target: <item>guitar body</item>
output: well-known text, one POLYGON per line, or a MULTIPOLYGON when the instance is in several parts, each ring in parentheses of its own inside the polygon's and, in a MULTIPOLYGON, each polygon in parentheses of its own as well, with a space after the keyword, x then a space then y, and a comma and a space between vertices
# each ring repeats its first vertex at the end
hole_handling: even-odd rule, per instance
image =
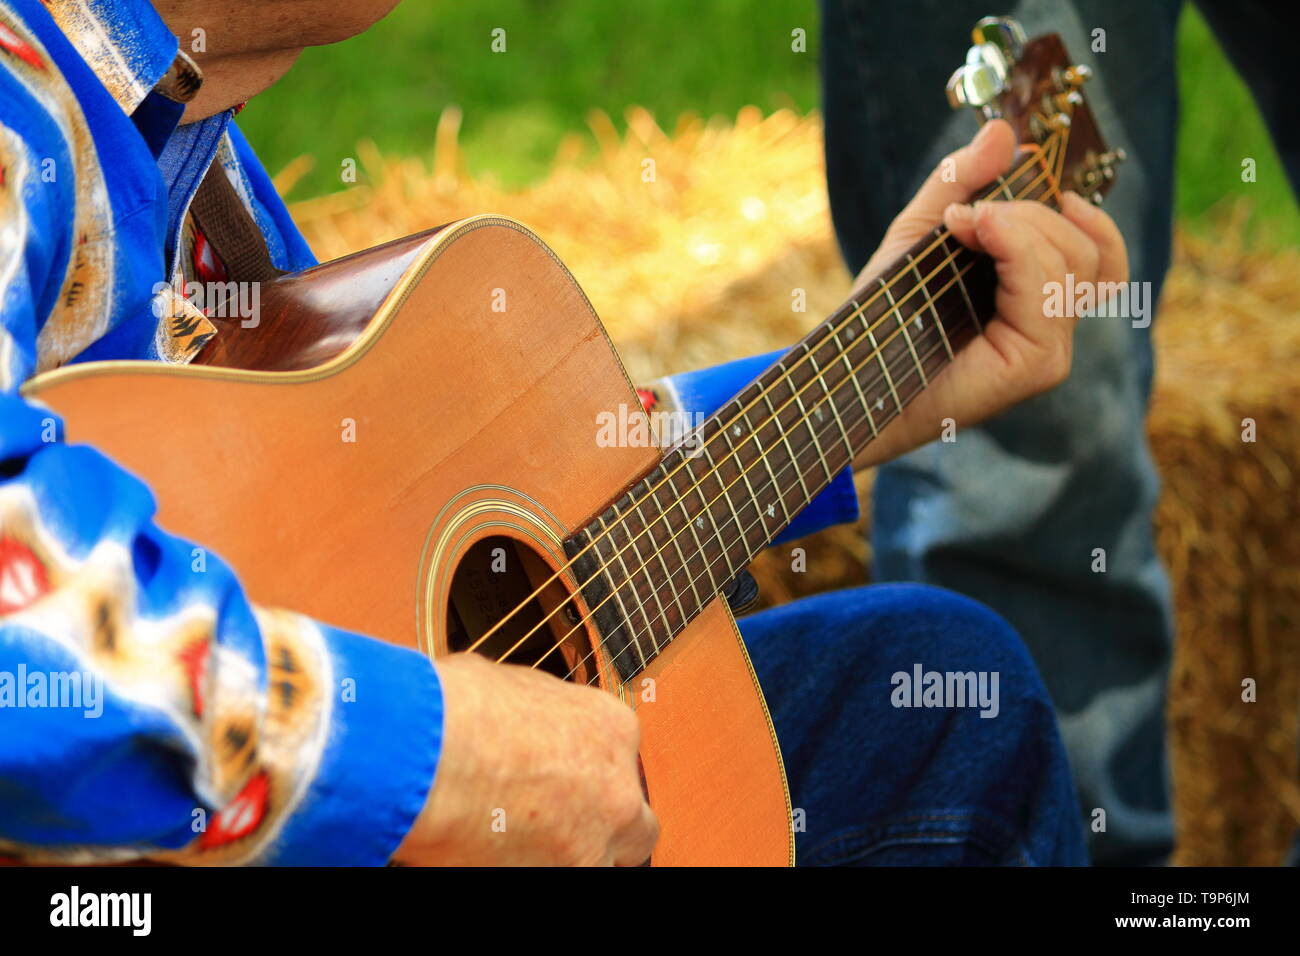
MULTIPOLYGON (((24 390, 65 417, 69 441, 94 445, 148 483, 159 500, 159 525, 211 548, 236 569, 254 602, 306 612, 318 620, 438 655, 463 648, 567 563, 561 544, 660 460, 654 447, 599 447, 597 414, 640 404, 601 324, 567 270, 533 234, 509 220, 482 216, 262 284, 260 324, 249 329, 230 319, 191 367, 117 361, 70 366, 34 378, 24 390), (487 561, 502 559, 506 573, 487 573, 487 561)), ((781 759, 767 710, 730 610, 717 598, 625 689, 611 679, 589 624, 578 629, 545 663, 621 695, 638 711, 643 731, 641 754, 648 794, 663 829, 652 863, 786 865, 794 859, 790 804, 781 759)), ((546 588, 536 602, 544 613, 577 591, 566 576, 546 588)), ((542 631, 549 649, 574 628, 559 614, 542 631)), ((496 655, 505 633, 478 650, 496 655)))

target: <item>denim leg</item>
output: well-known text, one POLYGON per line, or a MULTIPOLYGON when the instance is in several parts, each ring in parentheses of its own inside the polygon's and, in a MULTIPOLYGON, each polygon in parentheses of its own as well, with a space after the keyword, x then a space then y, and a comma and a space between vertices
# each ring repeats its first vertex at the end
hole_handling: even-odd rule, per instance
POLYGON ((796 831, 797 859, 802 865, 1077 865, 1086 863, 1083 828, 1067 762, 1048 695, 1022 642, 1004 621, 979 603, 951 592, 922 585, 896 584, 852 589, 805 599, 743 618, 739 625, 769 705, 783 755, 797 818, 805 829, 796 831), (919 664, 921 672, 984 673, 987 693, 980 706, 905 707, 901 674, 912 676, 919 664))
MULTIPOLYGON (((1090 852, 1098 863, 1146 862, 1161 859, 1172 846, 1163 715, 1172 637, 1170 590, 1155 550, 1151 518, 1159 487, 1143 428, 1152 375, 1151 331, 1123 320, 1084 318, 1075 337, 1075 369, 1066 384, 986 424, 958 432, 956 443, 931 445, 879 469, 873 506, 874 568, 876 579, 926 581, 968 594, 996 609, 1022 634, 1054 699, 1085 812, 1105 810, 1105 831, 1090 833, 1090 852), (1105 549, 1105 572, 1093 571, 1097 548, 1105 549)), ((948 110, 942 84, 964 57, 971 25, 989 10, 983 0, 920 0, 907 4, 823 0, 823 73, 828 177, 836 232, 850 268, 860 269, 896 212, 943 156, 969 139, 976 126, 973 116, 948 110)), ((1029 33, 1059 32, 1075 61, 1089 64, 1097 77, 1085 89, 1105 139, 1130 155, 1106 204, 1128 242, 1133 279, 1148 282, 1154 303, 1168 265, 1177 95, 1173 62, 1178 1, 1024 0, 1011 10, 1029 33), (1105 30, 1106 52, 1093 52, 1096 29, 1105 30)))

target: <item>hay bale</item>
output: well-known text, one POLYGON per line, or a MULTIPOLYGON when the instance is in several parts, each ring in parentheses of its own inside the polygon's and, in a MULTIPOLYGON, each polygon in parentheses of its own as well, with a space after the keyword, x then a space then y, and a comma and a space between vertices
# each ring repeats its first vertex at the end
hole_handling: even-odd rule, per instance
POLYGON ((1242 214, 1238 208, 1211 240, 1180 234, 1157 326, 1158 373, 1148 432, 1165 483, 1156 519, 1158 543, 1174 585, 1178 636, 1168 709, 1179 827, 1179 864, 1275 864, 1281 862, 1300 821, 1300 789, 1297 785, 1297 718, 1300 708, 1300 428, 1294 409, 1300 401, 1300 316, 1299 255, 1294 251, 1255 256, 1240 242, 1242 214), (1255 681, 1257 701, 1243 702, 1243 681, 1255 681), (1243 441, 1244 419, 1254 420, 1256 441, 1243 441))
MULTIPOLYGON (((1279 862, 1300 819, 1296 740, 1300 697, 1300 423, 1293 410, 1300 405, 1300 253, 1255 257, 1242 245, 1239 208, 1209 240, 1180 234, 1156 329, 1160 359, 1150 424, 1151 442, 1165 481, 1156 521, 1158 542, 1175 586, 1178 632, 1169 710, 1180 864, 1257 864, 1279 862), (1243 418, 1255 420, 1258 441, 1241 441, 1243 418), (1242 701, 1242 680, 1255 680, 1257 702, 1242 701)), ((568 264, 610 329, 634 377, 645 379, 787 345, 839 305, 850 286, 834 244, 825 194, 820 120, 783 111, 764 117, 749 107, 731 123, 683 116, 669 135, 642 109, 628 110, 628 133, 620 137, 606 116, 593 113, 594 159, 575 136, 562 146, 550 176, 525 190, 503 190, 489 177, 468 176, 457 148, 458 110, 444 112, 431 160, 383 158, 373 146, 360 147, 365 182, 347 192, 295 204, 293 211, 319 256, 327 259, 477 212, 506 214, 532 226, 568 264), (791 312, 792 290, 805 290, 808 313, 791 312)), ((790 574, 785 553, 768 552, 754 566, 768 602, 864 582, 869 564, 865 521, 799 542, 808 550, 808 573, 790 574)), ((276 181, 285 190, 306 164, 293 164, 276 181)), ((867 494, 871 476, 861 476, 858 489, 867 494)))

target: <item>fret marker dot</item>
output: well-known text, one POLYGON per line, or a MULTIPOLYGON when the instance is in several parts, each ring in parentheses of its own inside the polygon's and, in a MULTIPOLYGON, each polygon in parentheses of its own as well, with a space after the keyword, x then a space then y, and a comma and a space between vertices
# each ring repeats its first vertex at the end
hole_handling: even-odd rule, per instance
POLYGON ((815 409, 816 418, 820 422, 824 420, 824 414, 823 410, 820 406, 815 409))
POLYGON ((769 504, 767 508, 766 513, 768 517, 775 517, 775 510, 774 505, 769 504))
POLYGON ((846 339, 847 338, 851 340, 856 334, 855 330, 851 326, 845 330, 846 339))
POLYGON ((733 434, 738 437, 741 435, 741 429, 739 425, 735 425, 733 428, 733 434))
POLYGON ((915 319, 915 324, 918 329, 923 327, 922 319, 922 315, 918 314, 915 319))
POLYGON ((876 403, 874 407, 878 410, 883 410, 884 405, 883 398, 878 398, 876 403))
POLYGON ((702 516, 697 518, 696 523, 699 528, 703 529, 704 525, 704 520, 702 516))

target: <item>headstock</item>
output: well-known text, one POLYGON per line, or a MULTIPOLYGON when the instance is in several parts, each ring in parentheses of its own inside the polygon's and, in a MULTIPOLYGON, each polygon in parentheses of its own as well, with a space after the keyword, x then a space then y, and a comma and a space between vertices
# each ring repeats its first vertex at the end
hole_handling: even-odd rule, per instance
POLYGON ((1024 149, 1040 149, 1056 185, 1062 190, 1073 190, 1099 204, 1114 183, 1116 165, 1126 159, 1123 149, 1107 150, 1081 89, 1093 74, 1087 66, 1073 64, 1058 34, 1046 34, 1027 41, 1021 25, 1011 17, 985 17, 976 24, 965 64, 954 72, 947 85, 948 100, 954 108, 975 107, 981 122, 999 117, 1011 122, 1024 149))

